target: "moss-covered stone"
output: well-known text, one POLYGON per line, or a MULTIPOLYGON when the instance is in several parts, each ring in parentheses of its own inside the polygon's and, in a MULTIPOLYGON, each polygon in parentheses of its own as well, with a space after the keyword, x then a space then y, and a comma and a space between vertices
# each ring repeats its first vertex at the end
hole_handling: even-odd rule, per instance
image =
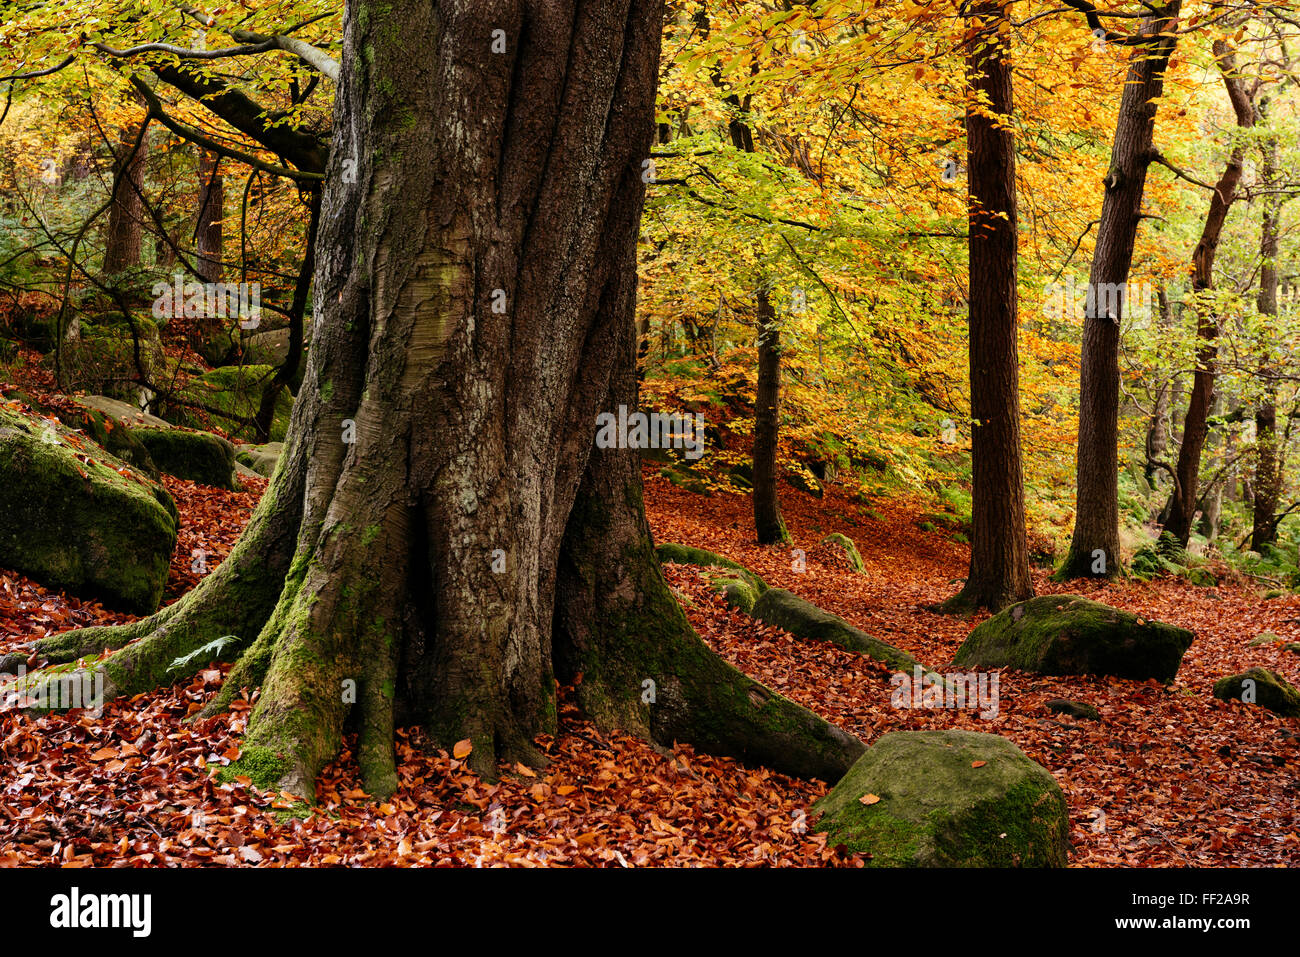
POLYGON ((269 478, 273 473, 283 452, 284 442, 271 442, 258 446, 245 446, 236 450, 236 462, 243 465, 256 474, 269 478))
MULTIPOLYGON (((215 425, 233 437, 252 441, 255 437, 254 429, 243 421, 253 419, 260 407, 263 391, 274 374, 274 367, 267 365, 224 366, 198 376, 188 382, 181 392, 181 397, 219 411, 215 414, 174 403, 164 409, 163 416, 173 423, 197 429, 207 429, 215 425)), ((294 398, 288 389, 281 389, 276 402, 270 433, 271 441, 283 441, 286 436, 294 398)))
POLYGON ((841 647, 885 662, 896 670, 910 671, 919 664, 912 655, 861 631, 837 616, 784 589, 768 588, 755 604, 752 613, 754 618, 803 638, 827 641, 841 647))
MULTIPOLYGON (((127 463, 134 469, 152 478, 158 478, 159 472, 147 449, 129 428, 123 426, 116 417, 101 410, 75 400, 71 403, 61 403, 52 410, 64 425, 71 429, 81 432, 110 454, 127 463)), ((107 401, 123 406, 128 405, 108 398, 107 401)))
POLYGON ((57 422, 40 420, 0 407, 0 566, 16 570, 50 587, 101 600, 110 607, 142 614, 154 612, 161 599, 178 528, 175 506, 164 489, 57 422))
POLYGON ((847 560, 854 571, 861 573, 865 570, 863 562, 854 542, 845 535, 837 532, 827 536, 822 540, 822 544, 828 544, 839 548, 844 554, 847 560))
POLYGON ((706 573, 706 578, 713 590, 723 595, 728 605, 749 615, 760 595, 750 580, 740 573, 733 570, 717 569, 706 573))
POLYGON ((191 431, 179 428, 145 428, 133 429, 135 435, 147 449, 153 461, 162 472, 176 477, 214 487, 233 490, 239 488, 234 477, 235 454, 233 445, 225 439, 205 432, 191 431))
POLYGON ((1142 680, 1153 678, 1167 682, 1175 677, 1183 655, 1195 637, 1191 631, 1151 620, 1074 595, 1044 595, 1013 605, 974 628, 953 659, 957 666, 976 668, 1010 667, 1048 675, 1095 674, 1142 680))
POLYGON ((1057 698, 1046 701, 1044 706, 1053 713, 1064 714, 1080 719, 1097 721, 1101 720, 1101 715, 1095 707, 1085 702, 1074 700, 1057 698))
POLYGON ((813 805, 817 830, 827 832, 829 843, 870 855, 868 865, 876 867, 1064 867, 1069 859, 1069 816, 1064 796, 1052 775, 1007 740, 996 735, 962 731, 895 732, 881 737, 826 796, 813 805))
POLYGON ((700 567, 714 567, 728 570, 738 574, 730 577, 739 577, 760 596, 769 587, 762 578, 739 563, 720 555, 703 549, 672 543, 665 543, 657 546, 655 552, 661 564, 671 563, 694 565, 700 567))
POLYGON ((1242 673, 1223 678, 1216 682, 1213 688, 1213 695, 1221 700, 1230 701, 1237 700, 1258 705, 1284 717, 1300 717, 1300 692, 1275 671, 1261 667, 1253 667, 1242 673))
POLYGON ((1282 640, 1279 635, 1271 633, 1262 633, 1252 639, 1248 644, 1249 647, 1258 647, 1279 644, 1282 640))

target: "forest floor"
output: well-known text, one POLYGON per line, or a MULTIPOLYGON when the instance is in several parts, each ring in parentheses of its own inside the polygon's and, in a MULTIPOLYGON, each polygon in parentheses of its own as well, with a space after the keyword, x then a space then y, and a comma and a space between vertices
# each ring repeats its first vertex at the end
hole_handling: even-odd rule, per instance
MULTIPOLYGON (((163 690, 108 704, 101 716, 0 714, 0 864, 60 864, 65 866, 292 865, 820 865, 861 866, 866 860, 831 850, 810 827, 810 806, 828 787, 676 748, 668 755, 628 736, 603 734, 582 718, 563 688, 558 734, 541 742, 552 761, 545 770, 508 769, 497 784, 481 781, 456 757, 423 747, 416 731, 399 738, 400 790, 379 805, 360 791, 357 765, 347 751, 323 772, 316 812, 302 818, 287 797, 213 782, 209 769, 233 760, 252 703, 242 700, 226 716, 186 723, 219 688, 229 666, 218 666, 163 690)), ((801 640, 728 609, 694 568, 667 565, 667 575, 699 633, 732 664, 870 743, 888 731, 957 728, 1003 734, 1054 774, 1069 801, 1074 866, 1285 866, 1300 863, 1300 726, 1259 708, 1210 696, 1215 678, 1261 664, 1300 682, 1300 657, 1274 646, 1247 647, 1262 632, 1300 640, 1300 594, 1264 601, 1262 588, 1231 576, 1214 589, 1179 581, 1056 584, 1036 570, 1038 593, 1070 591, 1195 630, 1197 635, 1173 684, 1001 672, 998 715, 986 720, 974 710, 895 708, 887 666, 822 643, 801 640), (1053 697, 1081 699, 1100 709, 1100 723, 1057 716, 1043 706, 1053 697)), ((955 591, 968 563, 969 547, 919 527, 926 503, 901 499, 860 506, 832 488, 822 501, 782 486, 784 517, 807 566, 796 572, 790 551, 753 544, 749 498, 726 494, 703 497, 674 487, 648 470, 646 501, 656 540, 696 545, 726 555, 943 671, 974 623, 925 610, 955 591), (860 575, 821 540, 835 530, 853 538, 867 567, 860 575)), ((229 552, 266 483, 233 494, 167 478, 183 519, 166 600, 181 596, 197 579, 191 555, 204 549, 210 570, 229 552)), ((0 653, 70 627, 132 620, 0 571, 0 653)))

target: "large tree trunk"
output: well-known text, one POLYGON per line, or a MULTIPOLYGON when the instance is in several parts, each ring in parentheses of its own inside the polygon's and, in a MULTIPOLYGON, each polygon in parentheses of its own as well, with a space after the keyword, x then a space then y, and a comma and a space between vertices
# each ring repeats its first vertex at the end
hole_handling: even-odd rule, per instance
POLYGON ((758 354, 758 367, 752 452, 754 489, 752 498, 757 539, 762 544, 788 543, 789 537, 781 515, 779 503, 777 457, 779 433, 779 399, 781 368, 780 330, 767 286, 761 285, 758 294, 757 350, 758 354))
POLYGON ((968 58, 969 101, 966 114, 969 223, 969 368, 973 427, 972 448, 973 531, 969 574, 963 589, 943 607, 955 611, 981 607, 995 610, 1032 596, 1025 523, 1018 370, 1017 221, 1014 142, 1010 117, 1013 109, 1011 64, 1007 58, 1006 10, 1002 2, 985 2, 975 9, 973 21, 987 32, 974 40, 968 58))
MULTIPOLYGON (((1253 498, 1250 548, 1255 551, 1275 542, 1277 535, 1277 513, 1281 480, 1279 463, 1277 429, 1277 380, 1265 380, 1264 391, 1255 409, 1255 465, 1252 486, 1253 498)), ((1265 198, 1260 247, 1261 267, 1256 309, 1262 316, 1276 316, 1278 311, 1278 275, 1277 266, 1282 198, 1270 195, 1265 198)), ((1262 180, 1265 189, 1276 189, 1278 181, 1276 138, 1270 138, 1265 148, 1262 180)), ((1270 360, 1265 348, 1261 371, 1267 373, 1270 360)))
POLYGON ((1155 15, 1143 19, 1139 32, 1150 41, 1136 46, 1132 53, 1118 115, 1089 281, 1093 293, 1085 319, 1081 355, 1079 429, 1076 459, 1076 516, 1070 548, 1057 576, 1064 578, 1089 576, 1110 577, 1121 571, 1118 500, 1119 337, 1124 305, 1121 299, 1109 308, 1097 308, 1105 299, 1114 299, 1097 293, 1127 287, 1147 172, 1154 155, 1153 134, 1158 99, 1162 93, 1164 72, 1177 42, 1174 31, 1181 1, 1174 0, 1155 15))
POLYGON ((138 125, 123 132, 116 152, 113 191, 105 242, 103 273, 113 275, 140 264, 142 247, 142 230, 144 218, 143 195, 147 150, 138 125))
MULTIPOLYGON (((1245 143, 1240 141, 1232 149, 1224 171, 1215 186, 1201 236, 1192 258, 1192 286, 1198 321, 1198 345, 1193 383, 1184 421, 1171 506, 1164 528, 1184 547, 1189 541, 1197 508, 1201 457, 1208 434, 1208 417, 1214 397, 1219 331, 1218 317, 1207 294, 1213 289, 1213 267, 1221 234, 1241 177, 1245 143)), ((1255 123, 1255 109, 1236 70, 1234 58, 1225 42, 1217 39, 1212 47, 1234 110, 1239 129, 1248 130, 1255 123)))
POLYGON ((596 720, 833 780, 864 750, 861 743, 729 668, 694 635, 660 575, 644 516, 636 449, 594 450, 597 414, 636 403, 634 296, 643 166, 652 138, 662 0, 526 3, 509 8, 417 0, 348 0, 344 17, 344 50, 318 240, 313 343, 284 454, 251 525, 228 559, 188 597, 139 625, 58 636, 59 657, 142 636, 102 665, 110 692, 134 692, 159 683, 171 658, 223 634, 238 634, 243 652, 211 709, 222 707, 240 687, 262 686, 234 771, 311 798, 315 776, 353 726, 366 789, 381 795, 395 788, 393 726, 418 723, 443 748, 469 738, 475 770, 495 775, 499 761, 542 762, 533 739, 556 728, 556 676, 571 680, 596 720), (493 30, 505 30, 507 52, 491 52, 493 30), (356 163, 354 182, 340 176, 347 160, 356 163))

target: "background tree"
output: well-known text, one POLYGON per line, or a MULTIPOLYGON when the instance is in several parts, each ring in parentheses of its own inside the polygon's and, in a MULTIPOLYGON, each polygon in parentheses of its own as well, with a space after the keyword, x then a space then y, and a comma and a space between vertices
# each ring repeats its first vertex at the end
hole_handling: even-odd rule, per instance
POLYGON ((1008 58, 1009 25, 1004 4, 996 1, 978 4, 972 11, 969 63, 970 99, 966 116, 969 208, 969 362, 971 391, 973 528, 970 570, 964 588, 944 606, 950 610, 974 607, 997 609, 1032 596, 1025 529, 1023 475, 1021 455, 1018 338, 1018 270, 1015 150, 1011 120, 1013 107, 1012 68, 1008 58))
MULTIPOLYGON (((1087 282, 1094 292, 1084 326, 1080 363, 1075 522, 1069 549, 1059 571, 1060 577, 1111 576, 1121 571, 1118 500, 1119 339, 1123 316, 1123 302, 1110 311, 1095 308, 1101 298, 1095 290, 1127 287, 1149 165, 1158 156, 1153 143, 1156 109, 1164 87, 1164 75, 1177 41, 1176 27, 1181 6, 1180 0, 1173 0, 1141 20, 1121 97, 1094 252, 1087 282)), ((1088 22, 1095 29, 1100 28, 1093 12, 1088 22)))

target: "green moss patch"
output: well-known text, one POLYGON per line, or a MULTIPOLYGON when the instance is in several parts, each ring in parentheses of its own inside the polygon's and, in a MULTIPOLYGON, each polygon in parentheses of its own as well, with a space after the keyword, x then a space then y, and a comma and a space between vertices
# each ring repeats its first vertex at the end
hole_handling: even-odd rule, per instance
POLYGON ((919 664, 913 656, 885 642, 868 635, 837 616, 784 589, 768 588, 755 604, 752 613, 753 617, 763 622, 780 628, 802 638, 828 641, 838 646, 885 662, 895 669, 909 672, 919 664))

